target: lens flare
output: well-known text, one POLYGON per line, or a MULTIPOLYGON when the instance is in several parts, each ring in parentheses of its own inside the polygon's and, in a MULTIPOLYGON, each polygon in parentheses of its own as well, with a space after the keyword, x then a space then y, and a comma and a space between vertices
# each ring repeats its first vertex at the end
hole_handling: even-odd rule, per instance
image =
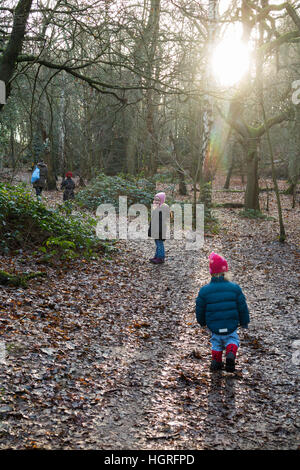
POLYGON ((217 81, 223 86, 232 86, 238 83, 249 69, 250 61, 250 53, 248 47, 241 41, 233 37, 230 37, 225 39, 217 45, 212 56, 212 72, 217 81))

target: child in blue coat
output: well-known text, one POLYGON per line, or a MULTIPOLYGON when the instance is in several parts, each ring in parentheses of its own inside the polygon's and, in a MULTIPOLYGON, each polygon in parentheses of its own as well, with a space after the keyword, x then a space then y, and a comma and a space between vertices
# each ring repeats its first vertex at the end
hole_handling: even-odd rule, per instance
POLYGON ((222 355, 224 348, 226 351, 226 359, 225 370, 231 372, 235 371, 235 361, 236 355, 239 345, 239 337, 237 331, 238 325, 246 329, 250 321, 248 308, 245 297, 239 285, 227 280, 224 275, 228 270, 228 265, 226 260, 221 256, 213 252, 209 255, 209 267, 212 277, 210 283, 201 288, 196 300, 196 319, 201 326, 207 326, 211 333, 212 354, 211 369, 213 371, 223 369, 222 355))

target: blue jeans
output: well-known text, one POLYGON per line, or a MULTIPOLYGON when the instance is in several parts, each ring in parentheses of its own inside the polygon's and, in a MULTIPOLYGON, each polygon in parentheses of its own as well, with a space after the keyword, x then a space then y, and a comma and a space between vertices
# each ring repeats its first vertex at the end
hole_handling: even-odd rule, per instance
POLYGON ((164 243, 162 240, 155 239, 156 248, 155 257, 156 258, 160 258, 164 259, 165 258, 165 254, 164 243))
POLYGON ((227 348, 225 347, 230 344, 235 344, 238 348, 240 343, 239 341, 239 337, 236 329, 235 331, 227 335, 221 335, 213 333, 211 335, 210 341, 212 345, 212 350, 217 351, 222 351, 227 348))

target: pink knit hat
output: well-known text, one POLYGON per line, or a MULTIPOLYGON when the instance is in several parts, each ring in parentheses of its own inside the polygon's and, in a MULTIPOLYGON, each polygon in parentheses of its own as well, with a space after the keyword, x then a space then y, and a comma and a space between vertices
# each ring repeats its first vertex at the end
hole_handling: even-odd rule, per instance
POLYGON ((164 192, 160 192, 158 193, 154 196, 160 199, 160 207, 165 201, 166 196, 164 192))
POLYGON ((226 259, 225 259, 221 256, 213 252, 209 255, 209 268, 210 274, 216 274, 229 271, 228 270, 228 265, 226 259))

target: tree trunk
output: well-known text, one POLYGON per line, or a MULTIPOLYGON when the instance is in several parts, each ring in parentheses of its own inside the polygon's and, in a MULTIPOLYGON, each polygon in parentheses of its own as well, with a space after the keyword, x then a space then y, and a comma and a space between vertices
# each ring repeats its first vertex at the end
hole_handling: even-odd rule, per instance
POLYGON ((245 175, 244 166, 244 162, 243 157, 240 161, 240 168, 241 176, 240 174, 241 178, 241 183, 244 184, 245 182, 245 175))
MULTIPOLYGON (((138 136, 140 128, 139 124, 140 124, 139 120, 137 117, 139 113, 136 111, 135 116, 131 117, 132 110, 125 109, 125 117, 128 117, 130 124, 130 129, 129 127, 127 138, 125 150, 126 160, 126 170, 128 174, 134 175, 136 171, 136 164, 137 144, 138 136)), ((139 104, 136 105, 139 107, 139 104)))
POLYGON ((273 181, 277 204, 278 213, 280 230, 279 240, 282 244, 284 242, 286 237, 285 233, 285 229, 284 227, 282 211, 278 184, 277 182, 275 169, 274 158, 273 150, 271 142, 269 130, 266 123, 267 122, 264 105, 263 98, 263 91, 261 94, 261 104, 263 115, 264 123, 266 130, 267 139, 270 153, 272 173, 272 177, 273 181))
POLYGON ((61 82, 60 84, 61 86, 59 101, 59 117, 58 121, 59 129, 58 145, 59 151, 59 164, 60 170, 62 177, 64 177, 66 170, 65 146, 65 110, 66 106, 65 99, 65 86, 64 73, 62 73, 61 82))
MULTIPOLYGON (((33 0, 19 0, 13 14, 13 26, 9 41, 2 55, 0 62, 0 80, 4 82, 6 86, 6 100, 10 93, 11 86, 10 85, 10 81, 14 73, 18 56, 22 50, 26 27, 28 18, 33 0)), ((0 103, 0 112, 4 105, 0 103)))
POLYGON ((50 190, 57 190, 56 181, 55 169, 53 163, 53 155, 50 151, 46 151, 45 154, 45 160, 47 164, 48 171, 47 180, 47 189, 50 190))
POLYGON ((183 196, 187 195, 187 189, 185 181, 185 177, 184 172, 179 169, 177 169, 176 172, 178 176, 179 180, 179 194, 183 196))
POLYGON ((14 133, 13 128, 14 127, 10 126, 10 153, 11 165, 13 169, 13 173, 15 170, 16 165, 15 154, 15 147, 14 143, 15 143, 14 137, 14 133))
POLYGON ((155 97, 153 89, 151 88, 152 82, 152 78, 155 67, 155 59, 157 47, 160 15, 160 0, 151 0, 151 4, 150 15, 148 20, 146 36, 147 35, 152 38, 147 55, 147 61, 146 72, 148 76, 147 83, 149 87, 146 93, 146 123, 149 136, 151 141, 150 144, 149 173, 152 177, 157 172, 158 164, 158 160, 157 137, 155 127, 155 118, 154 113, 155 107, 154 103, 155 97))
MULTIPOLYGON (((157 158, 157 148, 154 124, 154 96, 151 88, 155 63, 155 59, 158 37, 160 14, 160 0, 151 0, 149 7, 147 6, 149 12, 147 22, 141 34, 141 36, 136 42, 134 54, 136 65, 143 70, 146 76, 146 85, 148 89, 146 93, 145 108, 144 114, 145 118, 145 127, 148 133, 149 145, 148 151, 149 157, 146 170, 149 175, 153 175, 157 170, 158 163, 157 158)), ((142 126, 137 126, 137 117, 132 119, 129 115, 128 123, 128 137, 126 147, 126 164, 128 172, 134 174, 136 171, 137 161, 136 163, 137 146, 140 135, 138 134, 142 126)), ((136 90, 136 101, 142 101, 143 97, 141 90, 136 90)))
MULTIPOLYGON (((202 140, 202 145, 200 159, 201 157, 201 165, 202 169, 201 173, 203 176, 200 181, 200 198, 202 203, 204 203, 204 211, 205 219, 211 219, 212 187, 212 182, 213 176, 209 170, 209 164, 208 167, 208 171, 205 173, 205 160, 210 159, 211 157, 211 133, 213 122, 213 98, 209 95, 204 95, 203 131, 202 140)), ((217 0, 209 0, 208 5, 208 13, 209 25, 208 30, 207 59, 205 76, 204 80, 205 88, 209 89, 212 75, 211 74, 210 58, 212 53, 214 43, 216 28, 216 20, 218 16, 218 4, 217 0)))
MULTIPOLYGON (((202 139, 202 143, 200 156, 201 162, 201 167, 203 167, 205 160, 210 157, 211 130, 213 122, 213 100, 211 96, 206 93, 203 97, 203 107, 204 109, 202 122, 203 124, 202 139)), ((212 75, 211 74, 211 69, 210 60, 213 48, 213 44, 215 35, 216 25, 216 19, 218 16, 218 2, 215 0, 209 0, 208 5, 208 39, 206 55, 206 59, 207 61, 205 66, 204 87, 209 90, 212 75)))
POLYGON ((230 165, 227 172, 226 180, 224 185, 224 189, 229 189, 230 183, 230 181, 232 173, 235 163, 235 154, 234 152, 235 148, 233 148, 233 156, 232 154, 230 165))
POLYGON ((148 89, 147 93, 147 97, 146 101, 147 105, 147 118, 146 118, 148 134, 150 138, 149 147, 150 156, 149 157, 149 161, 148 172, 151 177, 157 172, 158 164, 157 153, 156 136, 154 124, 154 116, 153 95, 153 91, 148 89))
POLYGON ((246 209, 260 210, 259 199, 259 192, 258 169, 258 160, 257 149, 252 147, 256 146, 256 142, 251 144, 252 148, 248 150, 247 159, 246 158, 247 167, 246 171, 247 177, 246 189, 245 194, 244 205, 246 209))
POLYGON ((179 194, 181 195, 185 195, 187 194, 187 190, 185 182, 185 174, 184 170, 182 166, 182 156, 179 145, 178 144, 177 138, 173 136, 172 131, 170 131, 169 134, 169 138, 173 146, 173 151, 175 164, 176 166, 175 170, 177 177, 178 175, 179 183, 179 194))

